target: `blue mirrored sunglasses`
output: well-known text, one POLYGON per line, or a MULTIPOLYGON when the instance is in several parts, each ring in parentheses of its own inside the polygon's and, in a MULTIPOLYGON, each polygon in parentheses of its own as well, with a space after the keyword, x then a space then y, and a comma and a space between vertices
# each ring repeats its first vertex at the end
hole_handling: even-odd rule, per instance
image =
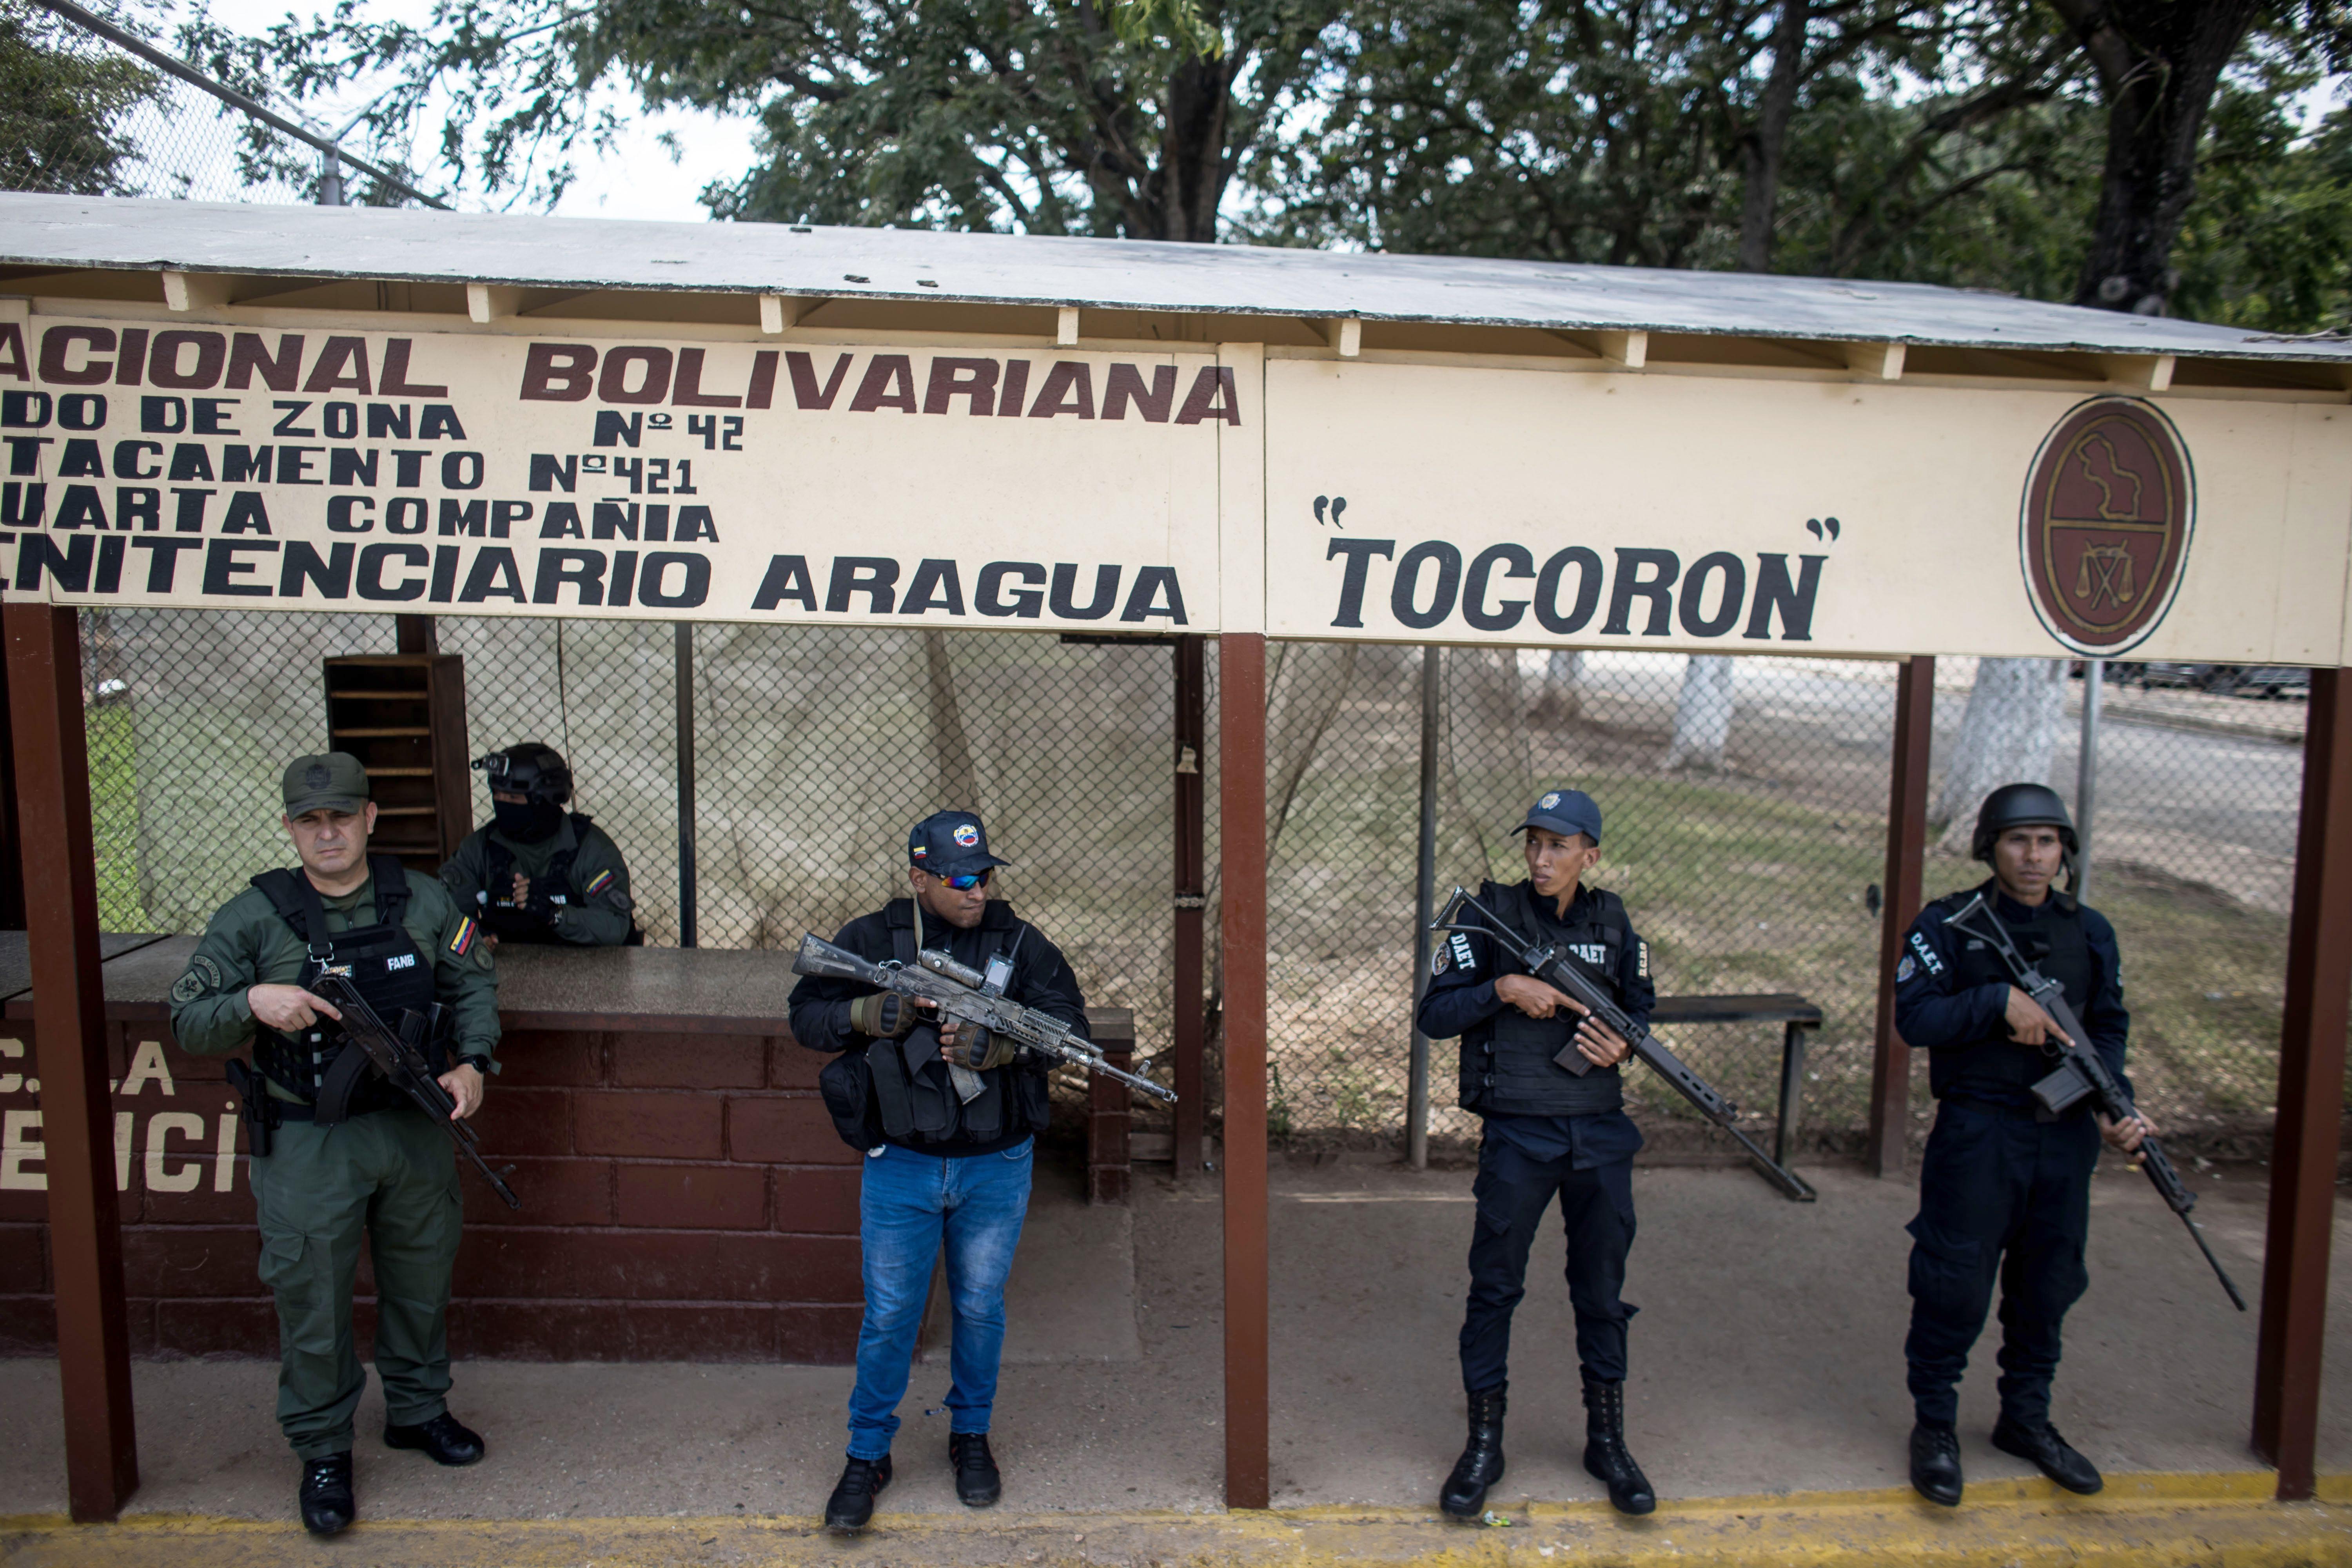
POLYGON ((933 874, 938 881, 947 887, 960 892, 987 886, 992 871, 984 869, 981 873, 952 876, 933 874))

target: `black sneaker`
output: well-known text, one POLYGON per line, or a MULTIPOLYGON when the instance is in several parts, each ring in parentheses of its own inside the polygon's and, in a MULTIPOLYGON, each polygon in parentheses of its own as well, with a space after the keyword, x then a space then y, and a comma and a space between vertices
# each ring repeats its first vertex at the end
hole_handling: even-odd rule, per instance
POLYGON ((306 1529, 317 1536, 332 1536, 346 1528, 355 1517, 352 1454, 348 1450, 304 1462, 298 1495, 299 1513, 306 1529))
POLYGON ((383 1437, 387 1446, 394 1448, 422 1451, 438 1464, 449 1467, 464 1467, 478 1462, 486 1454, 485 1440, 446 1411, 426 1423, 411 1426, 387 1424, 383 1437))
POLYGON ((1959 1449, 1954 1426, 1921 1422, 1916 1424, 1910 1437, 1910 1479, 1916 1489, 1927 1500, 1949 1508, 1958 1505, 1964 1493, 1959 1449))
POLYGON ((2003 1416, 1991 1433, 1991 1441, 1998 1449, 2034 1463, 2053 1481, 2067 1490, 2082 1495, 2093 1495, 2103 1489, 2103 1479, 2089 1460, 2070 1447, 2046 1420, 2036 1428, 2003 1416))
POLYGON ((1001 1497, 1001 1475, 993 1458, 986 1434, 950 1434, 949 1449, 959 1499, 965 1506, 976 1508, 992 1506, 1001 1497))
POLYGON ((824 1522, 827 1529, 847 1531, 864 1530, 871 1521, 877 1494, 888 1485, 892 1475, 892 1458, 886 1454, 878 1460, 869 1460, 852 1456, 848 1458, 843 1473, 826 1503, 824 1522))

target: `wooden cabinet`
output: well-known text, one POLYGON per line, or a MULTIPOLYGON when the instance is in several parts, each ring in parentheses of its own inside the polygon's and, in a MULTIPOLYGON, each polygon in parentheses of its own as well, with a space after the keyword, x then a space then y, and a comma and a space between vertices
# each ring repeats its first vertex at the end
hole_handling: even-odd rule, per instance
POLYGON ((471 829, 471 792, 462 658, 452 654, 332 657, 323 662, 331 748, 358 756, 367 771, 379 816, 371 851, 397 855, 410 870, 435 873, 471 829))

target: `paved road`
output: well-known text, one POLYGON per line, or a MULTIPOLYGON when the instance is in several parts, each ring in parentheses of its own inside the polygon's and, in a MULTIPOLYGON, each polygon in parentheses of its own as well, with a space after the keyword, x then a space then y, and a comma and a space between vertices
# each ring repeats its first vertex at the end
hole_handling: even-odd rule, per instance
MULTIPOLYGON (((2095 826, 2098 847, 2107 854, 2158 866, 2173 875, 2210 883, 2257 906, 2284 911, 2289 895, 2301 777, 2301 749, 2290 742, 2161 728, 2109 710, 2103 724, 2095 826)), ((1891 739, 1894 687, 1882 669, 1828 661, 1745 659, 1738 661, 1733 749, 1748 767, 1756 752, 1772 775, 1794 775, 1806 759, 1865 749, 1883 757, 1891 739), (1769 745, 1742 745, 1769 734, 1769 745)), ((1685 660, 1672 655, 1593 655, 1585 660, 1586 690, 1626 699, 1654 711, 1656 723, 1669 722, 1685 660)), ((1937 692, 1934 765, 1940 771, 1957 734, 1968 697, 1962 689, 1937 692)), ((2074 804, 2079 731, 2070 715, 2053 761, 2052 782, 2074 804)), ((1541 659, 1530 657, 1529 678, 1540 677, 1541 659)))

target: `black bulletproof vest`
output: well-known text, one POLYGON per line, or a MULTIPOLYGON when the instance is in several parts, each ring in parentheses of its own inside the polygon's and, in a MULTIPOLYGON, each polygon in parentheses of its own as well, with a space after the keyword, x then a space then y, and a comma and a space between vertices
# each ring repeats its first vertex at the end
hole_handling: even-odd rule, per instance
MULTIPOLYGON (((1552 1059, 1571 1041, 1579 1017, 1566 1009, 1549 1019, 1534 1019, 1507 1005, 1491 1020, 1464 1034, 1460 1062, 1460 1105, 1483 1114, 1588 1115, 1619 1110, 1622 1104, 1622 1069, 1595 1068, 1579 1078, 1552 1059)), ((1617 979, 1623 949, 1633 937, 1621 899, 1612 892, 1594 889, 1573 910, 1573 923, 1563 924, 1550 912, 1556 906, 1534 894, 1530 883, 1524 881, 1505 889, 1487 882, 1481 896, 1522 932, 1547 942, 1564 942, 1576 950, 1585 967, 1622 1005, 1617 979)), ((1524 973, 1514 956, 1490 942, 1498 975, 1524 973)))
MULTIPOLYGON (((436 997, 430 959, 418 949, 401 921, 411 893, 404 868, 396 858, 370 857, 377 923, 329 935, 322 900, 304 873, 280 868, 250 879, 309 949, 296 983, 307 986, 330 966, 346 970, 353 985, 380 1017, 397 1029, 405 1011, 429 1016, 436 997)), ((404 1096, 375 1072, 359 1072, 359 1061, 338 1061, 347 1052, 360 1056, 333 1022, 321 1016, 318 1026, 296 1037, 257 1026, 254 1063, 264 1075, 307 1104, 316 1106, 331 1080, 352 1082, 344 1115, 356 1115, 406 1102, 404 1096)), ((436 1074, 448 1068, 446 1052, 439 1040, 428 1040, 421 1047, 436 1074)))
MULTIPOLYGON (((2020 1101, 2023 1090, 2052 1069, 2052 1062, 2040 1047, 2023 1046, 2007 1038, 2005 1026, 1997 1025, 1995 1033, 1970 1046, 1930 1052, 1931 1090, 1937 1097, 1954 1093, 2001 1101, 2020 1101)), ((2087 1007, 2094 984, 2091 958, 2079 907, 2070 896, 2055 891, 2024 920, 2000 919, 2021 955, 2044 975, 2060 983, 2066 1000, 2080 1018, 2087 1007)), ((2014 984, 2015 977, 1992 946, 1948 928, 1955 989, 1965 990, 1993 983, 2014 984)), ((1975 889, 1937 900, 1947 915, 1965 903, 1975 889)), ((1990 883, 1982 890, 1997 919, 2007 904, 1990 883)))
MULTIPOLYGON (((877 1038, 867 1048, 875 1103, 884 1134, 892 1140, 928 1142, 994 1141, 1008 1132, 1008 1116, 1029 1118, 1032 1131, 1043 1129, 1026 1104, 1016 1105, 1011 1068, 996 1068, 979 1073, 983 1090, 967 1104, 959 1098, 940 1047, 938 1029, 929 1024, 918 1026, 902 1039, 877 1038)), ((992 956, 1015 954, 1026 930, 1004 902, 992 900, 984 907, 982 955, 974 967, 984 970, 992 956)), ((914 966, 919 953, 911 900, 897 900, 886 906, 885 920, 892 937, 895 962, 903 968, 914 966)), ((942 922, 923 933, 943 950, 953 929, 942 922)))

